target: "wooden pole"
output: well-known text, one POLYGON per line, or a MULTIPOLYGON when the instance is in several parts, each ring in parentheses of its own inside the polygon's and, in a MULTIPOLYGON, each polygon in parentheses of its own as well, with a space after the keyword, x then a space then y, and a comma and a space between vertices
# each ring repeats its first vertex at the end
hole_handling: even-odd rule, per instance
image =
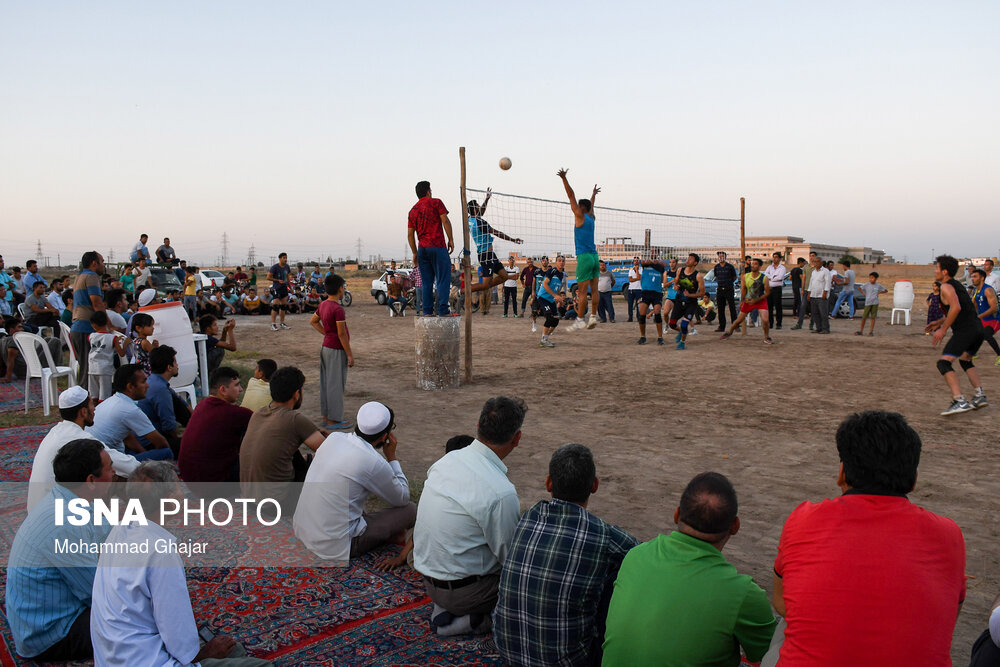
POLYGON ((739 261, 742 267, 746 254, 745 233, 745 197, 740 197, 740 224, 741 252, 739 261))
POLYGON ((459 147, 461 171, 460 189, 461 193, 464 244, 462 256, 462 268, 464 275, 465 323, 464 321, 465 333, 464 354, 465 358, 464 383, 470 383, 472 379, 472 310, 471 287, 471 266, 469 249, 470 245, 470 234, 467 201, 465 147, 459 147))

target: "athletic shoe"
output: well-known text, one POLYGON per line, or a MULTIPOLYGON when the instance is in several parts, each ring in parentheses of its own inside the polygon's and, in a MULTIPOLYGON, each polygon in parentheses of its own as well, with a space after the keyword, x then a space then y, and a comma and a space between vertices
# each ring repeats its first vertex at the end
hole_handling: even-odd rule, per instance
POLYGON ((791 330, 800 330, 803 328, 802 325, 798 324, 791 326, 791 330))
POLYGON ((272 331, 278 331, 279 329, 277 323, 272 323, 271 326, 272 331))
POLYGON ((674 340, 675 343, 680 343, 682 339, 682 335, 681 333, 677 333, 674 340))
POLYGON ((944 411, 940 413, 943 416, 947 416, 974 410, 974 406, 964 399, 954 399, 948 408, 944 411))
POLYGON ((775 327, 777 330, 781 330, 783 326, 779 325, 775 327))
POLYGON ((681 341, 683 342, 678 342, 676 348, 678 350, 685 350, 686 346, 685 342, 681 341))
POLYGON ((644 337, 640 337, 637 342, 638 345, 645 345, 646 343, 646 338, 644 337))
POLYGON ((540 347, 547 348, 553 348, 556 346, 555 345, 552 341, 548 340, 542 340, 539 345, 540 347))
POLYGON ((985 407, 989 405, 986 395, 983 393, 975 395, 971 402, 972 407, 977 409, 985 407))
POLYGON ((665 344, 663 338, 659 338, 657 339, 657 343, 659 346, 663 346, 665 344))
POLYGON ((722 326, 715 328, 715 332, 724 333, 726 329, 722 326))
POLYGON ((577 318, 574 322, 567 327, 567 331, 574 331, 579 329, 585 326, 585 322, 581 318, 577 318))
POLYGON ((721 340, 725 340, 731 337, 731 334, 727 332, 721 336, 721 340))
POLYGON ((870 336, 868 337, 872 337, 874 336, 874 332, 870 332, 868 335, 870 336))
POLYGON ((598 323, 596 318, 592 313, 589 318, 589 321, 586 325, 587 329, 592 329, 596 327, 598 323))
POLYGON ((531 328, 531 332, 533 333, 537 332, 537 327, 535 322, 533 320, 531 328))
POLYGON ((773 345, 774 343, 773 339, 769 337, 768 337, 764 339, 764 343, 766 344, 773 345))
POLYGON ((856 334, 854 335, 859 336, 863 336, 863 332, 859 331, 854 333, 856 334))
POLYGON ((508 318, 508 316, 509 315, 505 314, 504 313, 503 318, 508 318))
POLYGON ((280 329, 287 330, 289 330, 291 327, 288 325, 284 323, 281 323, 280 325, 280 329))
POLYGON ((697 335, 698 333, 697 329, 693 326, 689 328, 689 335, 697 335))

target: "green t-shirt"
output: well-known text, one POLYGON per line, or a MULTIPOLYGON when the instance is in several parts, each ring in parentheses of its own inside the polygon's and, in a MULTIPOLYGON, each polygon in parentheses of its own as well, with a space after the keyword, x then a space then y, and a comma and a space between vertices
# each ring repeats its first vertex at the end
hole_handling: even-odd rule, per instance
POLYGON ((750 662, 759 662, 768 650, 776 624, 766 593, 748 576, 740 574, 713 545, 675 531, 633 548, 625 557, 615 583, 608 613, 602 665, 637 667, 646 665, 662 667, 696 665, 707 667, 736 667, 740 662, 740 646, 750 662))

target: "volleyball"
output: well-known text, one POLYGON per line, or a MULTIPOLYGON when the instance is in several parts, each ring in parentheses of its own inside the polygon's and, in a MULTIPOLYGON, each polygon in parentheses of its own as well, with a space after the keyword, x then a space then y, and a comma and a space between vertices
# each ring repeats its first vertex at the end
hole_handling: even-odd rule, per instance
POLYGON ((499 167, 503 170, 508 170, 512 167, 512 163, 509 157, 502 157, 499 162, 499 167))

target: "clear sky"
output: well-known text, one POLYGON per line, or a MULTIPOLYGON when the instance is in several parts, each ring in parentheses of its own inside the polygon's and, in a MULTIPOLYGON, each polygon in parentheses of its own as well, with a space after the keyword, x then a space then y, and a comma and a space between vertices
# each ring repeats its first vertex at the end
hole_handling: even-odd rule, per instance
POLYGON ((171 236, 180 255, 207 262, 218 255, 221 232, 229 233, 231 259, 244 258, 251 241, 264 261, 282 248, 299 257, 352 256, 360 236, 364 253, 402 256, 414 182, 426 178, 459 220, 457 147, 468 147, 469 185, 547 198, 564 197, 554 171, 565 165, 579 190, 600 182, 606 206, 718 217, 738 217, 738 197, 746 196, 748 234, 790 234, 821 242, 875 246, 911 261, 929 261, 932 249, 961 255, 1000 254, 1000 219, 994 207, 1000 181, 1000 2, 490 2, 104 2, 31 2, 0 0, 0 250, 10 266, 32 256, 39 238, 47 255, 75 256, 92 247, 122 256, 140 231, 171 236), (495 166, 505 154, 515 163, 508 173, 495 166))

